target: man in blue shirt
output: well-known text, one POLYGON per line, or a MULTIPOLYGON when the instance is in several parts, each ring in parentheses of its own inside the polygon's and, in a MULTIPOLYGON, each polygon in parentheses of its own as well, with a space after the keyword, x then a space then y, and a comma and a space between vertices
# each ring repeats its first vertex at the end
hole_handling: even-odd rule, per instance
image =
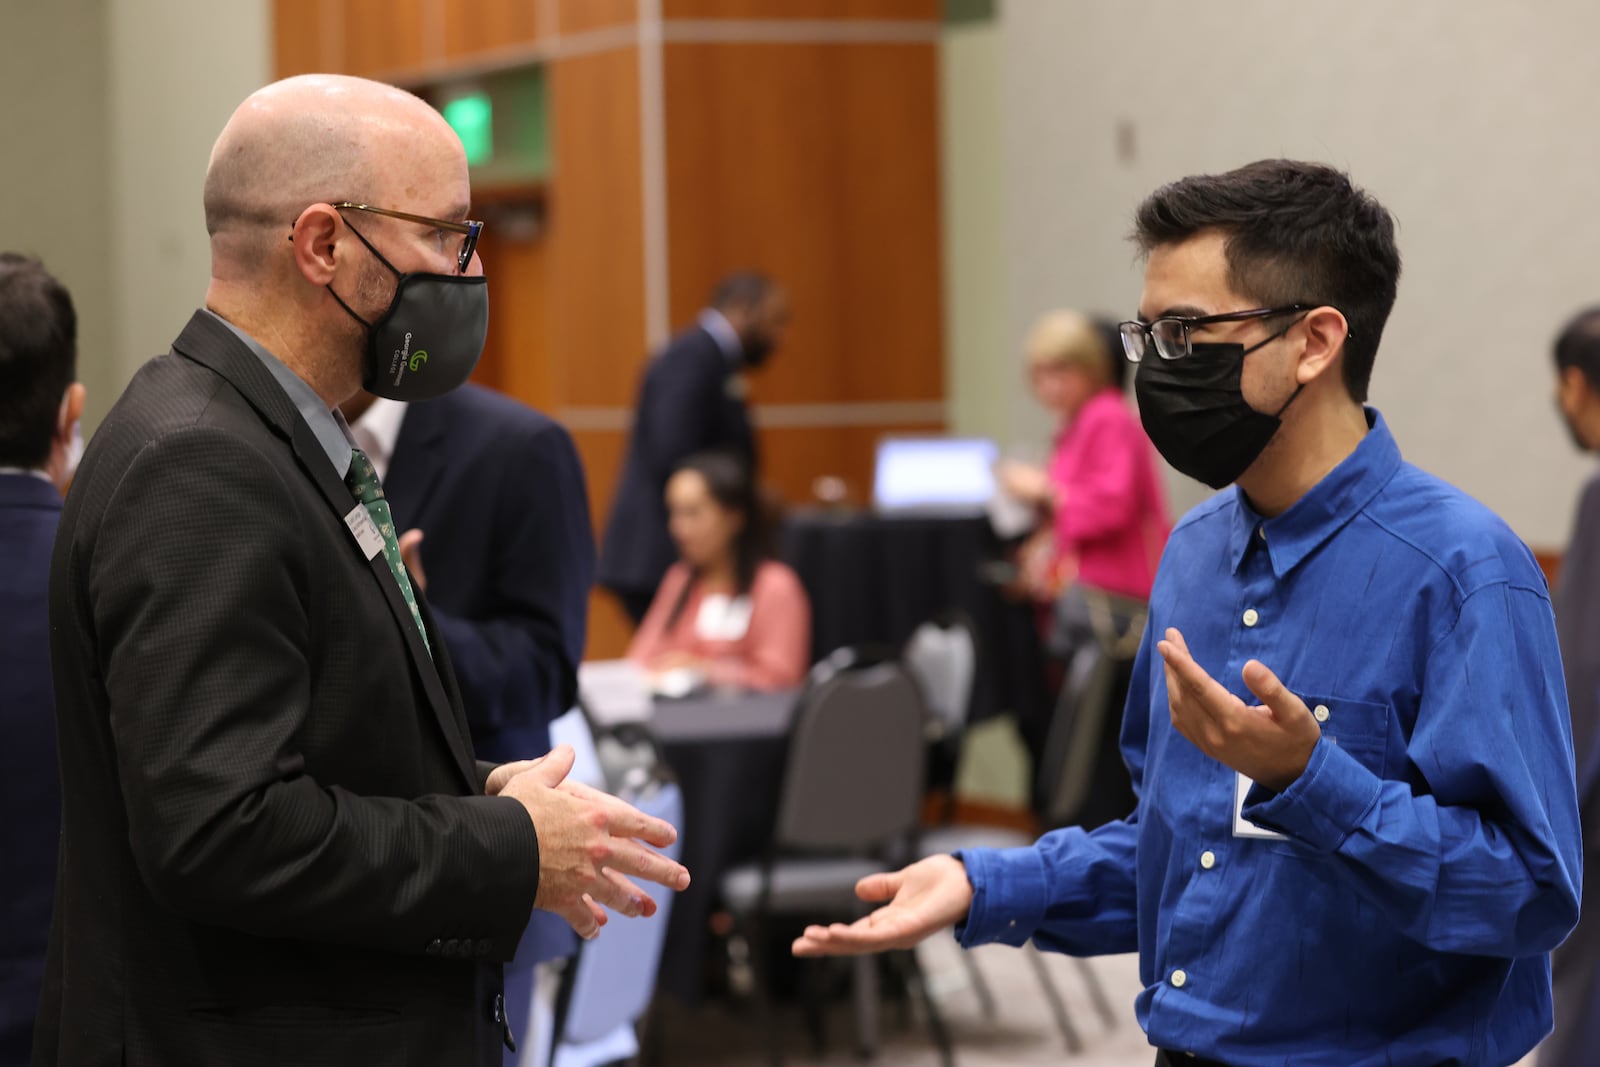
POLYGON ((1279 159, 1165 185, 1138 209, 1135 235, 1147 259, 1139 319, 1122 325, 1145 428, 1170 464, 1224 492, 1193 510, 1175 529, 1158 573, 1121 739, 1139 800, 1131 816, 1090 833, 1067 827, 1027 849, 937 857, 861 884, 863 899, 888 903, 858 924, 809 928, 794 949, 804 955, 903 947, 953 923, 963 945, 1026 942, 1079 955, 1139 950, 1143 986, 1135 1011, 1162 1063, 1339 1067, 1514 1064, 1552 1027, 1549 953, 1576 923, 1581 853, 1564 682, 1546 585, 1531 554, 1498 518, 1457 490, 1405 463, 1381 415, 1363 404, 1379 340, 1395 295, 1400 266, 1389 213, 1338 170, 1279 159))

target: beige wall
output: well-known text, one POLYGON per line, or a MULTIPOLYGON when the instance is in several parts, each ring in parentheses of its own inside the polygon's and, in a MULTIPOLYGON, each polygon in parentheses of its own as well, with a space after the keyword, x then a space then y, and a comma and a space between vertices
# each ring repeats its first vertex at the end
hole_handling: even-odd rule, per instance
POLYGON ((98 422, 141 362, 164 350, 203 297, 209 269, 200 193, 211 142, 236 103, 269 76, 270 29, 268 0, 52 0, 48 3, 9 0, 0 6, 0 130, 5 131, 7 164, 0 172, 0 247, 36 253, 71 288, 80 318, 80 377, 91 391, 87 425, 98 422))
MULTIPOLYGON (((1013 346, 1033 313, 1061 301, 1122 311, 1136 307, 1141 276, 1124 237, 1137 200, 1165 180, 1275 155, 1306 157, 1345 166, 1398 216, 1405 267, 1398 304, 1380 352, 1372 391, 1409 459, 1466 489, 1501 513, 1530 544, 1557 547, 1565 541, 1574 496, 1590 463, 1574 454, 1552 413, 1549 341, 1573 309, 1600 300, 1600 217, 1592 210, 1600 184, 1600 142, 1593 133, 1600 78, 1591 43, 1600 35, 1600 7, 1574 0, 1531 5, 1351 0, 1337 6, 1225 0, 1200 8, 1176 1, 1002 0, 1006 241, 1013 346), (1118 139, 1131 140, 1132 153, 1119 154, 1118 139)), ((1189 482, 1179 496, 1189 504, 1204 492, 1189 482)))
POLYGON ((1001 127, 1001 32, 996 20, 954 23, 945 28, 940 46, 940 90, 942 219, 944 236, 944 302, 948 423, 952 433, 1011 440, 1017 363, 1010 353, 1004 214, 1005 176, 1001 127))
POLYGON ((109 196, 106 96, 104 0, 52 0, 48 3, 8 0, 0 8, 0 131, 4 131, 5 166, 0 167, 0 248, 36 255, 72 291, 79 316, 80 377, 90 388, 90 413, 96 419, 120 385, 108 355, 112 337, 109 196))

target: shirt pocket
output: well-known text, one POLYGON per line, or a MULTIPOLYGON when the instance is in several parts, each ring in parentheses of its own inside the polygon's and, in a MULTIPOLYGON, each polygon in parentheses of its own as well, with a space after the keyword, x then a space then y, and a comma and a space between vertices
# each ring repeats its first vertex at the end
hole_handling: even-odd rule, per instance
POLYGON ((1383 778, 1385 774, 1392 717, 1387 704, 1328 695, 1300 694, 1303 700, 1319 724, 1323 737, 1346 752, 1375 774, 1383 778))

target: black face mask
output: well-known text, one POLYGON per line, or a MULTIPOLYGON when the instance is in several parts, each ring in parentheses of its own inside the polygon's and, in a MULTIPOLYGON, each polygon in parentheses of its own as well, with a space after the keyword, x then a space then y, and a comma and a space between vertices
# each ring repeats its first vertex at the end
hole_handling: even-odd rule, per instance
POLYGON ((1275 415, 1258 412, 1245 401, 1241 387, 1244 357, 1282 336, 1287 329, 1248 349, 1238 343, 1192 343, 1190 355, 1176 361, 1163 360, 1153 352, 1136 366, 1135 389, 1143 427, 1161 456, 1178 471, 1218 490, 1234 482, 1260 455, 1281 424, 1281 415, 1300 393, 1300 385, 1275 415))
POLYGON ((360 317, 328 286, 336 301, 369 331, 363 371, 363 388, 377 396, 405 402, 434 398, 456 388, 468 380, 480 357, 486 337, 488 317, 486 278, 421 272, 401 273, 352 225, 351 229, 374 256, 399 279, 390 305, 374 324, 360 317))
POLYGON ((743 361, 745 366, 751 368, 759 368, 769 359, 775 347, 770 337, 759 333, 753 336, 742 339, 741 345, 743 353, 743 361))

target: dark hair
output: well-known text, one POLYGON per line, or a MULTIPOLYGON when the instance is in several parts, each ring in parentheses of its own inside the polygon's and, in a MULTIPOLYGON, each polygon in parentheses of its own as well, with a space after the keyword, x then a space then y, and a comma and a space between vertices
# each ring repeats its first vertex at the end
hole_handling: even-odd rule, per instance
POLYGON ((0 466, 36 468, 47 462, 63 395, 76 378, 76 316, 69 292, 36 259, 5 251, 0 254, 0 466))
POLYGON ((1098 315, 1091 316, 1092 326, 1104 344, 1109 372, 1108 383, 1115 386, 1119 391, 1126 391, 1131 365, 1125 357, 1118 321, 1108 316, 1098 315))
POLYGON ((1554 347, 1554 358, 1558 368, 1577 367, 1591 386, 1600 391, 1600 306, 1593 306, 1581 312, 1568 322, 1556 340, 1554 347))
POLYGON ((1225 233, 1229 286, 1262 307, 1315 302, 1335 306, 1346 316, 1350 331, 1344 347, 1343 376, 1347 391, 1356 402, 1365 402, 1379 341, 1396 296, 1401 264, 1391 213, 1340 171, 1325 165, 1280 159, 1258 161, 1221 175, 1196 175, 1168 184, 1150 195, 1137 209, 1134 238, 1145 255, 1157 247, 1182 242, 1210 229, 1225 233))
POLYGON ((740 270, 726 276, 715 287, 710 297, 710 307, 721 310, 733 307, 756 308, 776 285, 771 278, 759 272, 748 270, 740 270))
MULTIPOLYGON (((711 498, 723 509, 740 512, 745 520, 734 541, 735 577, 738 595, 747 594, 753 585, 756 573, 762 563, 772 558, 771 531, 772 523, 748 464, 738 455, 724 451, 709 451, 690 456, 675 468, 673 476, 690 470, 700 475, 711 498)), ((695 572, 686 584, 666 623, 666 629, 670 631, 676 626, 700 575, 695 572)))

